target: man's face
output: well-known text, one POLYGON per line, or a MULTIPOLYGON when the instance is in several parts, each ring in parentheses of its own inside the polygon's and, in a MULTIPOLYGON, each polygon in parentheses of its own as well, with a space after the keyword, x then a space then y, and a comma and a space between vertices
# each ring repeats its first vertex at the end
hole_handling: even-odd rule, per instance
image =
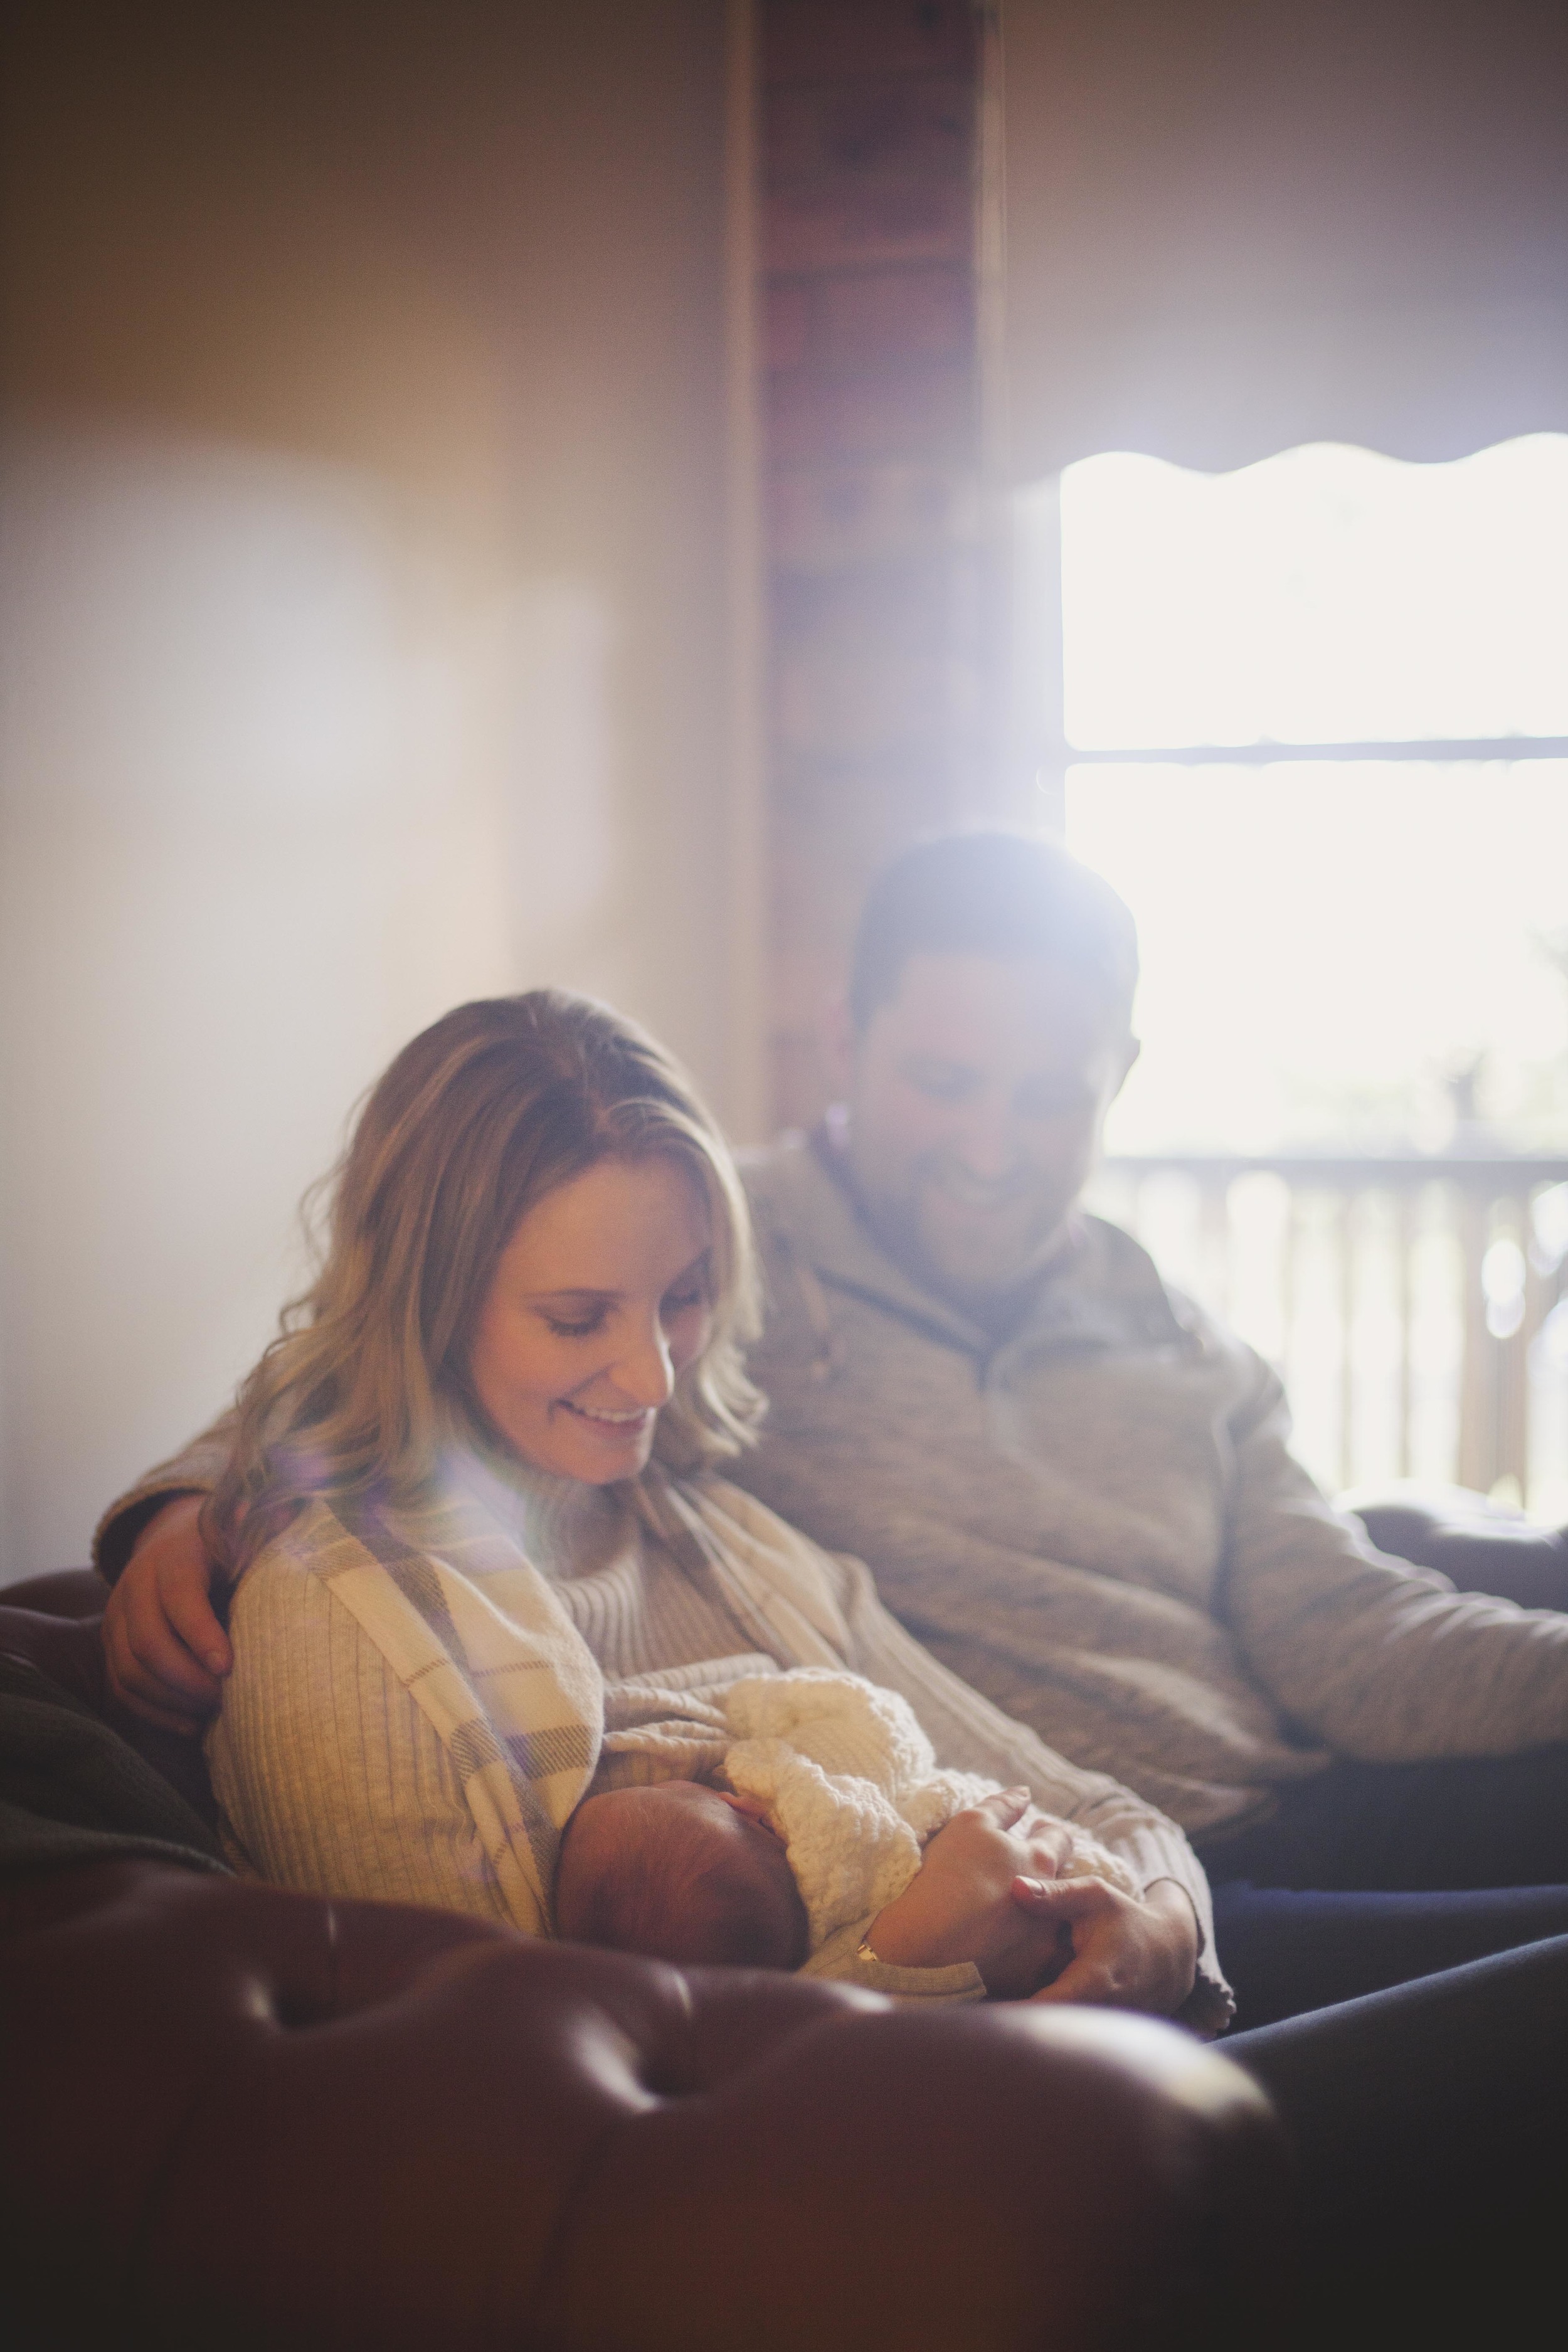
POLYGON ((917 953, 905 965, 897 995, 878 1009, 850 1051, 851 1171, 880 1239, 911 1276, 963 1306, 997 1302, 1047 1256, 1094 1162, 1104 1117, 1138 1052, 1122 1016, 1090 982, 1043 958, 917 953))

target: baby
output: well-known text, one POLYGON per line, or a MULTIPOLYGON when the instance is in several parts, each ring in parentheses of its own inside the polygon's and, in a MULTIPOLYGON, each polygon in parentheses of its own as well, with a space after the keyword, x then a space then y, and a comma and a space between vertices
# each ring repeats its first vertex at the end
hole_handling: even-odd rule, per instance
MULTIPOLYGON (((711 1769, 728 1789, 683 1779, 612 1790, 585 1800, 563 1836, 556 1888, 556 1921, 563 1937, 679 1962, 795 1969, 847 1925, 868 1923, 904 1892, 919 1870, 924 1843, 955 1814, 998 1792, 998 1784, 970 1774, 937 1771, 931 1746, 905 1699, 850 1674, 815 1668, 745 1678, 721 1696, 727 1735, 711 1769)), ((1082 1832, 1074 1831, 1074 1847, 1059 1875, 1098 1877, 1129 1895, 1139 1892, 1123 1863, 1082 1832)))
POLYGON ((687 1780, 591 1795, 575 1809, 563 1838, 555 1889, 556 1925, 563 1937, 675 1962, 794 1969, 807 1957, 808 1920, 782 1840, 765 1822, 731 1795, 687 1780))

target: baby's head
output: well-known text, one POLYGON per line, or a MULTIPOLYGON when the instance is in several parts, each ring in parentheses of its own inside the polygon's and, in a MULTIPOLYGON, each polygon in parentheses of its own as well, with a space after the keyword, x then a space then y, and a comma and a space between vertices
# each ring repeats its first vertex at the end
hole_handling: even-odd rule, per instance
POLYGON ((806 1954, 807 1920, 781 1840, 746 1802, 692 1781, 671 1781, 591 1796, 576 1809, 563 1837, 555 1893, 556 1923, 563 1937, 683 1964, 719 1964, 788 1969, 798 1966, 806 1954))

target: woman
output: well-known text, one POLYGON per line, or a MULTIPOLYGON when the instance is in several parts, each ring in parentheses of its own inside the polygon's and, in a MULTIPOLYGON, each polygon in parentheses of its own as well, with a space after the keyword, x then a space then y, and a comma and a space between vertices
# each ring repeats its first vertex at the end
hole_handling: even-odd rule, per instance
POLYGON ((208 1748, 233 1857, 285 1885, 447 1905, 547 1933, 559 1832, 589 1787, 658 1771, 659 1692, 719 1688, 759 1665, 844 1664, 908 1696, 944 1764, 990 1775, 1017 1793, 937 1837, 908 1895, 826 1945, 811 1969, 907 1994, 954 1999, 1027 1991, 1052 1970, 1064 1927, 1072 1958, 1037 1998, 1118 2002, 1219 2029, 1229 2003, 1214 1962, 1205 1878, 1179 1831, 1124 1788, 1070 1766, 941 1668, 884 1612, 860 1565, 828 1557, 717 1475, 761 1410, 739 1355, 752 1324, 752 1262, 744 1202, 724 1142, 674 1063, 632 1025, 586 1001, 542 992, 458 1008, 400 1053, 368 1099, 337 1177, 321 1273, 244 1386, 233 1422, 120 1506, 121 1524, 163 1496, 215 1484, 197 1530, 192 1511, 149 1532, 109 1612, 113 1679, 132 1702, 168 1696, 159 1594, 204 1585, 208 1548, 233 1580, 233 1668, 208 1748), (1022 1811, 1027 1798, 1122 1855, 1142 1895, 1052 1878, 1069 1833, 1022 1811))

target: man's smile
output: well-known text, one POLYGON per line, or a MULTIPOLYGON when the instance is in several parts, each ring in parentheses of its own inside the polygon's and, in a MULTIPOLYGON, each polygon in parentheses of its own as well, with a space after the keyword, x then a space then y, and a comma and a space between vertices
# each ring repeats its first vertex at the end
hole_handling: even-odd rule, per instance
POLYGON ((980 1178, 961 1168, 948 1167, 931 1171, 928 1180, 931 1186, 955 1205, 975 1213, 987 1214, 1009 1207, 1032 1188, 1028 1171, 1017 1169, 1000 1178, 980 1178))

